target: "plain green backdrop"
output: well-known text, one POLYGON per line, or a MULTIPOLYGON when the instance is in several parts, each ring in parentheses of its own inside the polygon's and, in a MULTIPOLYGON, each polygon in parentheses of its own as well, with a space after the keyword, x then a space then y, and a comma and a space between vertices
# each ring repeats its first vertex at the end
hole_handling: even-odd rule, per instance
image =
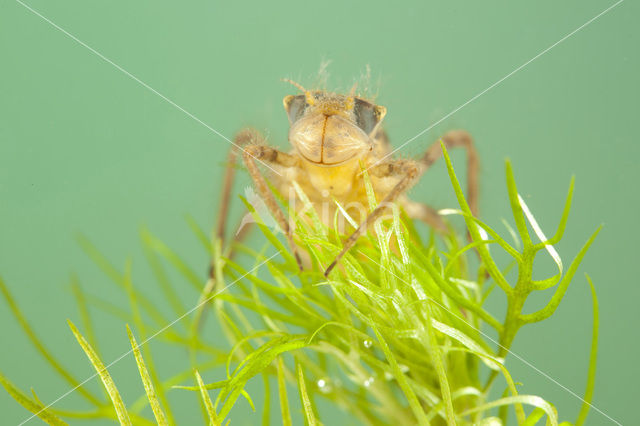
MULTIPOLYGON (((43 340, 81 378, 93 372, 69 331, 65 318, 80 319, 69 288, 69 276, 75 272, 88 292, 127 306, 79 248, 74 235, 84 233, 120 267, 131 257, 137 286, 149 290, 155 289, 145 271, 137 232, 144 223, 204 276, 206 259, 183 219, 190 213, 204 228, 212 226, 228 142, 14 0, 0 2, 0 273, 43 340)), ((166 1, 28 1, 28 5, 227 137, 248 124, 266 132, 272 144, 286 148, 287 121, 280 100, 294 89, 278 80, 287 76, 309 84, 323 60, 330 60, 331 87, 347 89, 369 64, 379 93, 378 102, 389 108, 385 127, 398 146, 612 5, 613 1, 464 2, 456 1, 402 2, 374 1, 270 2, 166 1)), ((582 396, 584 387, 591 330, 591 298, 583 273, 588 271, 597 287, 601 309, 601 335, 597 381, 593 404, 619 422, 632 425, 637 418, 640 284, 638 265, 639 152, 637 136, 640 63, 639 58, 638 5, 627 0, 478 98, 400 151, 402 156, 416 156, 447 129, 464 128, 474 134, 482 161, 482 218, 505 233, 500 219, 510 217, 504 182, 504 157, 512 159, 520 191, 543 227, 550 234, 557 224, 571 175, 577 178, 574 206, 564 240, 557 247, 566 265, 598 224, 605 225, 556 314, 546 322, 523 329, 512 350, 558 383, 511 356, 506 362, 522 393, 539 394, 555 404, 564 420, 574 420, 581 402, 557 383, 582 396)), ((45 402, 52 401, 69 389, 42 361, 23 336, 4 302, 0 302, 0 370, 23 389, 34 387, 45 402)), ((456 206, 441 163, 411 191, 412 197, 439 207, 456 206)), ((110 361, 129 349, 123 324, 99 313, 95 317, 104 360, 110 361)), ((128 402, 142 391, 130 357, 112 368, 128 402)), ((29 414, 0 391, 0 424, 17 424, 29 414)), ((260 415, 234 409, 236 424, 257 424, 260 415)), ((612 424, 604 416, 592 410, 587 424, 612 424)), ((79 398, 73 394, 55 406, 77 406, 79 398)), ((234 193, 240 193, 249 180, 242 172, 234 193)), ((238 199, 234 200, 233 216, 242 214, 238 199)), ((457 167, 463 169, 463 156, 455 155, 457 167)), ((500 299, 495 300, 494 312, 501 312, 500 299)))

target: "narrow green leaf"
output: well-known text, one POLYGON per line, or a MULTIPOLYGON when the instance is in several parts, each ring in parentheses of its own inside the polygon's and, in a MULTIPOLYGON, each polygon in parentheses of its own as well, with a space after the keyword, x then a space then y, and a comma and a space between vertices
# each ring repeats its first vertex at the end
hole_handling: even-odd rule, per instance
POLYGON ((307 196, 297 182, 293 181, 293 186, 295 191, 297 195, 300 199, 303 205, 303 209, 299 210, 295 215, 300 216, 303 214, 310 219, 314 230, 319 234, 326 237, 327 233, 326 228, 320 219, 317 212, 307 196))
POLYGON ((76 238, 82 249, 97 266, 115 283, 122 286, 122 275, 113 265, 84 234, 79 234, 76 238))
POLYGON ((500 370, 500 365, 502 360, 495 361, 489 358, 490 354, 486 352, 484 348, 462 332, 455 328, 440 322, 432 318, 431 321, 433 328, 463 344, 463 345, 471 350, 485 355, 487 358, 483 358, 483 362, 486 359, 485 365, 494 370, 500 370))
POLYGON ((151 407, 158 425, 167 425, 169 424, 156 394, 152 380, 147 369, 139 347, 135 338, 128 325, 126 325, 127 332, 142 381, 151 407))
POLYGON ((518 251, 522 249, 521 244, 521 242, 516 232, 510 224, 503 218, 501 218, 501 221, 509 233, 515 245, 515 249, 518 251))
POLYGON ((298 382, 298 387, 306 422, 306 424, 310 426, 314 426, 317 424, 312 406, 312 403, 307 392, 305 380, 304 375, 301 364, 298 362, 296 362, 296 366, 298 382))
MULTIPOLYGON (((276 335, 281 337, 283 334, 282 332, 263 330, 243 337, 237 341, 234 345, 230 350, 227 356, 226 369, 227 377, 231 377, 230 366, 234 356, 234 353, 245 344, 247 344, 250 340, 268 336, 272 336, 276 335)), ((278 340, 273 340, 261 347, 260 350, 255 352, 255 354, 259 354, 261 350, 265 351, 269 349, 271 343, 276 344, 278 343, 278 340)), ((246 362, 250 361, 250 358, 248 357, 241 362, 236 369, 237 370, 246 362)), ((253 350, 250 344, 249 347, 253 350)))
POLYGON ((205 233, 192 216, 187 214, 185 217, 185 219, 189 227, 192 231, 198 240, 207 251, 207 253, 212 253, 212 246, 210 237, 205 233))
MULTIPOLYGON (((431 306, 427 305, 424 311, 426 319, 426 330, 428 342, 427 349, 435 370, 438 376, 438 380, 440 385, 440 390, 445 410, 447 422, 450 424, 455 424, 455 417, 448 374, 444 364, 444 358, 435 333, 433 324, 431 306)), ((447 331, 451 332, 456 329, 446 326, 447 331)), ((458 338, 462 338, 459 333, 455 333, 458 338)))
POLYGON ((270 386, 269 375, 265 373, 262 374, 264 385, 264 399, 263 403, 262 426, 269 426, 271 423, 270 419, 271 405, 271 391, 270 386))
POLYGON ((143 250, 149 265, 161 290, 164 294, 166 299, 171 306, 176 315, 182 315, 186 310, 180 298, 171 283, 156 253, 153 249, 148 238, 145 238, 144 230, 141 230, 140 235, 143 244, 143 250))
POLYGON ((281 414, 283 421, 283 426, 292 426, 292 422, 291 417, 289 403, 287 396, 286 383, 284 375, 284 365, 282 357, 279 357, 277 363, 277 375, 279 391, 279 397, 281 410, 281 414))
POLYGON ((196 369, 195 374, 196 378, 202 399, 206 408, 207 413, 209 417, 210 423, 211 425, 218 426, 221 424, 216 414, 211 400, 207 390, 198 371, 196 369))
POLYGON ((424 410, 413 389, 409 384, 392 351, 386 341, 374 325, 370 324, 380 344, 380 346, 391 368, 392 373, 406 397, 412 410, 420 425, 427 425, 428 423, 424 410))
POLYGON ((131 311, 135 326, 139 329, 144 337, 146 328, 139 310, 138 306, 138 302, 135 294, 135 290, 133 286, 131 274, 131 260, 127 260, 124 274, 123 281, 129 300, 131 311))
POLYGON ((93 349, 80 333, 72 322, 68 319, 68 323, 76 339, 89 359, 94 368, 100 377, 111 399, 119 421, 122 425, 129 426, 132 424, 126 409, 126 407, 108 371, 93 349))
MULTIPOLYGON (((496 356, 488 355, 463 347, 454 347, 449 349, 450 352, 459 351, 470 353, 478 357, 483 358, 494 363, 501 369, 505 380, 507 383, 507 388, 503 394, 504 398, 510 391, 513 396, 518 396, 516 385, 507 369, 502 362, 502 359, 497 358, 496 356)), ((519 424, 525 421, 525 413, 521 403, 517 401, 514 402, 517 420, 519 424)), ((505 407, 505 405, 501 405, 500 407, 505 407)), ((501 417, 504 414, 499 413, 501 417)))
MULTIPOLYGON (((78 241, 81 247, 93 262, 109 277, 112 282, 122 289, 125 289, 124 274, 119 271, 87 238, 80 234, 78 241)), ((154 321, 163 326, 169 322, 156 307, 155 303, 142 294, 136 291, 136 296, 138 299, 140 304, 154 321)))
MULTIPOLYGON (((87 295, 87 301, 93 306, 115 317, 120 319, 124 322, 131 322, 134 320, 132 315, 128 312, 112 304, 92 295, 87 295)), ((157 337, 157 339, 173 344, 184 346, 194 343, 189 339, 170 329, 168 329, 157 337)), ((208 344, 199 339, 197 342, 197 349, 213 354, 217 357, 223 357, 224 351, 208 344)), ((146 323, 146 328, 151 328, 150 324, 146 323)))
MULTIPOLYGON (((230 380, 222 380, 224 381, 219 381, 210 383, 204 385, 205 389, 211 390, 214 389, 218 389, 223 388, 228 385, 229 381, 230 380)), ((178 385, 174 385, 173 388, 176 389, 180 389, 194 391, 199 391, 201 387, 197 386, 190 386, 178 385)))
MULTIPOLYGON (((468 396, 474 396, 480 398, 484 395, 479 389, 472 387, 464 387, 452 392, 452 400, 468 396)), ((431 409, 427 414, 427 419, 431 422, 433 418, 440 414, 441 416, 441 411, 444 405, 443 400, 431 409)))
POLYGON ((218 299, 227 301, 237 305, 243 306, 258 313, 265 318, 280 320, 293 325, 297 325, 303 327, 314 324, 309 324, 308 320, 294 315, 288 315, 273 309, 268 308, 264 305, 253 301, 233 296, 226 293, 222 293, 217 296, 218 299))
MULTIPOLYGON (((498 417, 502 422, 503 425, 506 425, 508 421, 509 406, 508 405, 504 405, 499 407, 498 412, 498 417)), ((502 398, 507 397, 510 390, 508 386, 507 388, 505 388, 502 394, 502 398)), ((543 414, 544 416, 544 410, 543 412, 542 410, 543 414)))
POLYGON ((271 345, 270 349, 265 351, 264 346, 269 345, 271 342, 264 345, 249 356, 252 357, 251 362, 246 362, 243 368, 236 373, 225 388, 219 394, 215 405, 220 400, 226 400, 222 408, 219 412, 220 418, 225 418, 237 399, 241 394, 244 386, 249 379, 262 372, 267 368, 278 355, 306 347, 306 342, 300 337, 292 335, 284 337, 284 343, 275 346, 271 345), (257 353, 260 355, 253 355, 257 353))
POLYGON ((255 405, 252 399, 246 390, 242 389, 244 390, 241 390, 241 395, 246 399, 250 406, 253 412, 254 411, 255 413, 255 405))
POLYGON ((507 188, 514 220, 525 250, 531 246, 532 244, 521 205, 519 200, 519 196, 510 160, 505 160, 505 171, 507 184, 507 188))
MULTIPOLYGON (((161 383, 161 387, 165 389, 182 388, 178 384, 193 378, 193 373, 194 369, 203 370, 208 370, 219 366, 221 361, 220 359, 210 358, 205 362, 198 363, 194 368, 189 367, 165 380, 161 383)), ((142 411, 148 404, 148 400, 146 394, 142 394, 133 404, 130 404, 129 413, 136 413, 142 411)), ((192 390, 199 391, 197 386, 192 390)))
MULTIPOLYGON (((256 221, 256 225, 259 227, 263 234, 267 239, 279 252, 286 260, 288 264, 292 266, 297 264, 297 263, 293 255, 291 254, 289 249, 277 238, 273 231, 266 226, 262 220, 258 215, 255 209, 244 197, 240 197, 243 202, 256 221)), ((297 269, 297 266, 294 267, 297 269)))
MULTIPOLYGON (((140 332, 143 340, 145 340, 147 335, 147 328, 144 322, 139 308, 139 304, 135 289, 132 282, 131 261, 127 261, 124 277, 123 281, 129 298, 132 315, 135 326, 140 332)), ((147 360, 149 384, 153 384, 157 389, 157 396, 162 404, 158 405, 158 409, 163 403, 167 410, 167 415, 169 423, 175 423, 166 395, 160 383, 149 345, 145 345, 142 349, 147 360)), ((136 351, 141 352, 139 346, 136 351)), ((128 325, 127 329, 130 334, 128 325)), ((144 370, 147 371, 146 365, 144 370)), ((135 354, 136 349, 133 350, 135 354)), ((156 395, 154 390, 154 397, 156 395)))
MULTIPOLYGON (((480 306, 472 301, 455 292, 452 288, 451 284, 444 279, 436 268, 428 261, 426 261, 420 265, 426 269, 439 287, 444 293, 463 307, 467 308, 474 313, 480 318, 495 329, 499 331, 502 329, 502 324, 480 306)), ((477 247, 480 251, 480 246, 477 247)))
POLYGON ((22 329, 36 349, 58 374, 74 388, 77 388, 78 392, 95 406, 103 405, 102 401, 85 388, 81 386, 77 386, 81 383, 76 379, 73 376, 51 353, 44 345, 31 327, 22 313, 19 307, 13 298, 1 277, 0 278, 0 289, 13 315, 22 329))
POLYGON ((545 242, 542 242, 534 246, 534 249, 540 249, 547 245, 552 245, 558 243, 561 239, 564 233, 564 232, 570 211, 575 181, 575 176, 572 176, 568 192, 562 214, 559 224, 557 228, 556 232, 552 238, 545 242))
POLYGON ((87 301, 84 293, 82 289, 77 276, 74 273, 71 278, 71 286, 78 308, 81 319, 86 332, 89 343, 93 346, 97 353, 100 353, 97 345, 97 341, 93 327, 87 301))
POLYGON ((525 323, 532 322, 539 322, 551 316, 555 311, 559 305, 573 277, 586 253, 602 228, 600 225, 584 245, 578 253, 567 270, 565 276, 563 277, 549 303, 543 308, 533 313, 521 316, 521 318, 525 323))
POLYGON ((143 239, 145 239, 148 245, 157 253, 171 263, 174 267, 193 287, 198 292, 202 291, 204 285, 204 281, 172 250, 162 241, 148 231, 143 229, 142 232, 143 239))
POLYGON ((34 401, 27 396, 8 380, 5 376, 0 373, 0 383, 11 396, 13 398, 26 409, 38 417, 49 425, 57 426, 66 425, 68 424, 45 408, 38 400, 34 401))
MULTIPOLYGON (((523 212, 534 232, 541 242, 544 242, 548 240, 543 231, 524 200, 519 194, 518 199, 523 212)), ((555 276, 561 276, 563 269, 562 261, 554 246, 546 243, 542 245, 556 264, 558 269, 558 274, 555 276)), ((533 281, 534 288, 542 289, 547 288, 544 286, 550 286, 548 280, 543 280, 543 283, 533 281)), ((532 259, 535 252, 535 247, 529 249, 528 247, 523 254, 523 257, 532 259)))
MULTIPOLYGON (((545 412, 542 408, 536 407, 526 419, 524 423, 522 423, 522 426, 534 426, 540 419, 544 417, 545 413, 545 412)), ((509 406, 505 406, 503 407, 507 407, 509 406)))
POLYGON ((586 277, 590 286, 593 303, 593 315, 592 338, 590 352, 587 380, 583 402, 577 419, 575 425, 579 426, 583 425, 586 420, 591 405, 595 384, 598 346, 599 330, 599 310, 598 301, 595 288, 591 279, 587 274, 586 277))
MULTIPOLYGON (((479 245, 482 243, 488 244, 489 243, 497 243, 512 257, 517 260, 521 259, 520 253, 508 243, 494 230, 487 224, 479 219, 463 211, 448 209, 451 214, 456 214, 460 215, 464 218, 472 221, 482 228, 494 240, 483 240, 472 243, 472 244, 479 245)), ((512 228, 508 227, 509 232, 514 232, 512 228)), ((507 225, 509 223, 503 222, 507 225)), ((515 240, 515 233, 513 237, 515 240)))
POLYGON ((558 272, 558 274, 542 280, 532 280, 531 282, 533 289, 540 291, 550 288, 556 285, 560 281, 562 274, 558 272))
POLYGON ((504 405, 525 404, 540 408, 545 412, 549 421, 552 426, 558 426, 558 418, 556 410, 552 405, 540 397, 532 395, 518 395, 498 399, 466 410, 460 413, 459 416, 463 417, 473 413, 486 411, 496 407, 499 407, 504 405))
MULTIPOLYGON (((463 192, 452 165, 451 160, 444 144, 441 142, 442 153, 445 160, 450 179, 459 204, 465 215, 463 216, 468 230, 474 242, 482 241, 483 239, 479 231, 478 226, 474 221, 470 219, 473 215, 466 200, 463 192)), ((477 250, 484 264, 491 275, 498 285, 502 288, 505 293, 510 294, 513 290, 502 274, 492 257, 486 245, 478 245, 477 250)))

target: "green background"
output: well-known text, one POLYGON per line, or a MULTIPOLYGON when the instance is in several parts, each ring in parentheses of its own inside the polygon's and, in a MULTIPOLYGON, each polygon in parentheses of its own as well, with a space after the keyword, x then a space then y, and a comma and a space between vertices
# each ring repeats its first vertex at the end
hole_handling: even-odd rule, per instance
MULTIPOLYGON (((212 225, 228 143, 15 1, 0 2, 0 273, 43 339, 80 378, 92 374, 64 319, 80 320, 68 285, 71 272, 77 273, 86 291, 127 306, 82 252, 73 236, 85 234, 119 266, 131 257, 137 286, 154 290, 145 268, 137 234, 144 223, 204 276, 206 259, 182 218, 189 213, 205 228, 212 225)), ((280 99, 294 89, 278 80, 287 76, 309 84, 323 59, 330 59, 330 86, 345 89, 370 65, 379 91, 378 102, 388 108, 386 127, 396 146, 430 125, 614 3, 609 1, 467 2, 360 2, 350 1, 296 2, 28 1, 30 6, 229 138, 246 124, 267 132, 271 144, 286 148, 287 122, 280 99)), ((402 149, 401 156, 416 156, 447 129, 464 128, 474 134, 482 161, 482 218, 505 234, 500 218, 510 218, 504 181, 504 158, 512 159, 520 190, 542 227, 550 234, 557 224, 571 175, 577 178, 574 206, 564 240, 557 247, 566 265, 598 224, 606 224, 556 314, 546 322, 522 329, 512 350, 579 396, 583 394, 591 330, 591 298, 583 273, 588 271, 597 287, 601 308, 601 339, 594 405, 621 423, 632 424, 637 410, 639 305, 637 223, 640 148, 636 136, 639 94, 638 5, 627 0, 402 149)), ((22 335, 4 303, 0 303, 0 370, 23 389, 33 386, 44 401, 52 401, 69 388, 48 369, 22 335)), ((507 364, 522 393, 539 394, 556 405, 562 419, 575 420, 580 400, 512 356, 507 364)), ((439 207, 456 206, 443 166, 439 164, 410 192, 413 198, 439 207)), ((103 359, 112 360, 129 348, 123 324, 95 315, 103 359)), ((112 369, 127 401, 142 391, 138 380, 127 380, 135 367, 130 356, 112 369)), ((16 424, 29 415, 4 393, 0 392, 1 424, 16 424)), ((237 424, 259 422, 246 409, 234 411, 237 424)), ((592 410, 587 424, 612 424, 605 417, 592 410)), ((71 407, 80 400, 73 394, 57 406, 71 407)), ((242 172, 235 193, 249 183, 242 172)), ((463 156, 457 154, 453 161, 463 170, 463 156)), ((235 198, 234 218, 243 213, 235 198)), ((553 269, 543 261, 542 272, 553 269)))

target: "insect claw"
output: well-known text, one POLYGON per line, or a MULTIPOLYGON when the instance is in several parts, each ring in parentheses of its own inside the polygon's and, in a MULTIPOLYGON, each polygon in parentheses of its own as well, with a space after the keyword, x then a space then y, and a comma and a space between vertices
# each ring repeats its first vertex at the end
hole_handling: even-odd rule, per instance
POLYGON ((331 272, 335 267, 337 264, 337 259, 331 263, 325 271, 324 274, 325 278, 329 278, 328 277, 331 272))
POLYGON ((294 253, 297 264, 300 271, 302 271, 304 270, 302 261, 300 256, 298 252, 296 250, 294 253))

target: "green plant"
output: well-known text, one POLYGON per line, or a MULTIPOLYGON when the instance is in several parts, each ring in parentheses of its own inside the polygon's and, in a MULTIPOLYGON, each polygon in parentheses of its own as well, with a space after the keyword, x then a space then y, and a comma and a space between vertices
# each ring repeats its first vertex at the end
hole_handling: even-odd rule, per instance
MULTIPOLYGON (((516 385, 503 362, 520 327, 552 316, 598 230, 591 236, 565 272, 553 247, 562 237, 569 213, 573 188, 572 181, 557 231, 547 240, 519 196, 509 161, 506 165, 506 179, 511 208, 522 247, 517 249, 484 223, 472 216, 444 146, 446 166, 461 209, 453 212, 463 217, 472 242, 465 244, 452 228, 443 238, 432 234, 425 243, 408 219, 397 214, 385 223, 380 222, 343 260, 340 267, 326 280, 321 273, 341 249, 341 235, 323 225, 312 209, 297 219, 296 240, 313 265, 299 274, 294 258, 275 234, 256 217, 267 242, 262 252, 238 243, 234 249, 257 260, 252 269, 226 257, 219 241, 210 242, 205 233, 190 220, 189 224, 213 260, 215 279, 205 283, 182 259, 148 231, 141 232, 144 249, 162 292, 186 327, 171 322, 132 283, 129 264, 121 273, 86 240, 81 241, 87 252, 131 300, 128 312, 85 294, 75 282, 74 286, 87 338, 70 322, 71 329, 105 386, 107 401, 85 389, 39 341, 1 281, 0 288, 24 331, 51 366, 95 408, 88 411, 68 411, 44 405, 35 394, 27 396, 0 374, 0 382, 14 399, 49 424, 64 424, 62 418, 112 418, 123 424, 154 424, 141 413, 148 405, 157 424, 176 424, 170 401, 170 393, 191 391, 199 398, 206 423, 227 424, 234 406, 241 397, 255 407, 246 385, 258 375, 263 378, 265 400, 262 406, 262 424, 270 424, 272 377, 277 385, 282 424, 290 425, 299 413, 309 425, 319 424, 322 416, 317 403, 320 397, 366 424, 506 424, 511 407, 518 423, 532 425, 545 418, 547 424, 559 424, 555 407, 539 396, 518 394, 516 385), (140 347, 128 325, 127 330, 146 394, 126 406, 99 355, 88 314, 88 305, 106 310, 133 326, 142 341, 140 347), (183 372, 166 378, 157 370, 147 341, 153 338, 187 349, 183 372), (163 268, 168 263, 200 293, 199 309, 185 310, 163 268), (557 274, 544 280, 532 280, 534 258, 546 249, 560 268, 557 274), (482 307, 489 293, 496 288, 505 293, 507 308, 503 322, 482 307), (555 286, 556 291, 545 307, 531 314, 521 313, 529 294, 555 286), (207 321, 218 324, 230 345, 226 348, 205 331, 207 321), (513 259, 505 268, 498 265, 489 247, 501 249, 513 259), (492 399, 489 392, 500 376, 506 385, 501 397, 492 399), (292 409, 289 392, 294 387, 300 400, 292 409), (516 279, 509 282, 507 271, 516 267, 516 279), (535 244, 528 230, 529 225, 541 241, 535 244), (217 380, 206 383, 201 375, 217 380), (204 318, 205 308, 214 315, 204 318)), ((576 423, 584 423, 594 385, 598 321, 597 299, 591 284, 594 304, 594 332, 585 402, 576 423)), ((377 201, 370 195, 371 208, 377 201)))

